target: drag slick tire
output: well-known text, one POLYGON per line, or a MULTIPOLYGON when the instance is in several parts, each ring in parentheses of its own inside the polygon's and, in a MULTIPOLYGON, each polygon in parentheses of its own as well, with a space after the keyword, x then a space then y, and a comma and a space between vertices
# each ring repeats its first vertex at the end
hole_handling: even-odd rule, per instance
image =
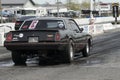
POLYGON ((87 43, 82 51, 83 58, 84 57, 88 57, 90 54, 90 45, 91 44, 87 43))
POLYGON ((19 51, 12 51, 12 59, 16 66, 17 65, 25 65, 26 64, 27 56, 21 52, 19 51))
POLYGON ((72 44, 72 40, 70 40, 67 47, 65 52, 64 55, 64 63, 71 63, 74 59, 74 48, 72 44))

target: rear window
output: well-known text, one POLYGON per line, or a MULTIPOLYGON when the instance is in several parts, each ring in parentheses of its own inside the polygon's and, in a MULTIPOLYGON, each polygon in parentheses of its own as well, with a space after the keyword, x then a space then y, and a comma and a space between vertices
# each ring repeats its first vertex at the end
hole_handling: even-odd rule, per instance
POLYGON ((23 24, 21 28, 22 30, 29 29, 35 29, 39 30, 44 29, 64 29, 65 25, 64 27, 64 24, 62 20, 41 20, 37 21, 39 20, 35 20, 33 21, 27 21, 23 24))
POLYGON ((22 25, 21 29, 24 30, 28 29, 32 21, 27 21, 22 25))

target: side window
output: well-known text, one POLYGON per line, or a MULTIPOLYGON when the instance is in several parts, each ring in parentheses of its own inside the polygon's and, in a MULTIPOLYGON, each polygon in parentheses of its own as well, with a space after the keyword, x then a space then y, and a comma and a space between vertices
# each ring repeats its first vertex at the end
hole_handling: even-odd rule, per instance
POLYGON ((72 26, 70 21, 69 20, 68 25, 70 30, 73 30, 72 26))
POLYGON ((80 31, 77 24, 72 20, 69 20, 70 26, 72 30, 75 30, 80 31))
POLYGON ((33 21, 26 21, 21 27, 20 29, 23 30, 27 30, 32 22, 33 21))

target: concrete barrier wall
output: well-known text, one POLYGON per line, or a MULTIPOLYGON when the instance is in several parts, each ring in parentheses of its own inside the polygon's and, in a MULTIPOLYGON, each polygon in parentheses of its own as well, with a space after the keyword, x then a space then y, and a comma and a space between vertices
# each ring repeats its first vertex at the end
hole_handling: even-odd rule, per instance
POLYGON ((114 29, 117 28, 110 23, 105 23, 107 24, 103 24, 103 29, 106 30, 114 29))
POLYGON ((94 33, 95 34, 99 34, 103 33, 104 27, 103 29, 103 24, 97 24, 96 26, 95 24, 94 33))
MULTIPOLYGON (((93 18, 95 19, 95 24, 106 23, 110 23, 115 21, 115 18, 113 17, 97 17, 93 18)), ((90 18, 86 18, 82 19, 74 19, 80 26, 83 25, 89 25, 90 18)), ((118 22, 120 22, 120 17, 118 17, 118 22)))
POLYGON ((0 46, 3 46, 4 44, 5 37, 4 34, 15 29, 14 28, 15 23, 2 23, 4 24, 0 24, 0 46))
POLYGON ((84 29, 83 32, 88 33, 92 35, 99 34, 103 33, 103 25, 87 25, 83 26, 79 26, 82 27, 84 29))
POLYGON ((0 46, 3 46, 4 44, 4 39, 5 41, 4 34, 5 33, 0 33, 0 46))
POLYGON ((0 24, 0 26, 10 26, 12 30, 14 30, 15 24, 16 23, 4 23, 0 24))
POLYGON ((110 23, 106 23, 102 24, 94 24, 90 25, 78 26, 84 29, 84 32, 88 33, 92 35, 97 35, 103 33, 104 33, 104 31, 117 28, 120 28, 120 25, 115 25, 115 26, 110 23))

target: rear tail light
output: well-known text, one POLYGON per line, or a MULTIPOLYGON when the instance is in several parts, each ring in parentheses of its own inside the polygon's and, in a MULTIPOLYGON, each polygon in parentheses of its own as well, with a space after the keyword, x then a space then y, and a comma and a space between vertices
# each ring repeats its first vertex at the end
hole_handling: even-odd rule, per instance
POLYGON ((56 41, 60 41, 60 34, 57 32, 55 35, 55 39, 56 41))
POLYGON ((6 37, 6 41, 12 41, 12 33, 8 33, 6 37))

